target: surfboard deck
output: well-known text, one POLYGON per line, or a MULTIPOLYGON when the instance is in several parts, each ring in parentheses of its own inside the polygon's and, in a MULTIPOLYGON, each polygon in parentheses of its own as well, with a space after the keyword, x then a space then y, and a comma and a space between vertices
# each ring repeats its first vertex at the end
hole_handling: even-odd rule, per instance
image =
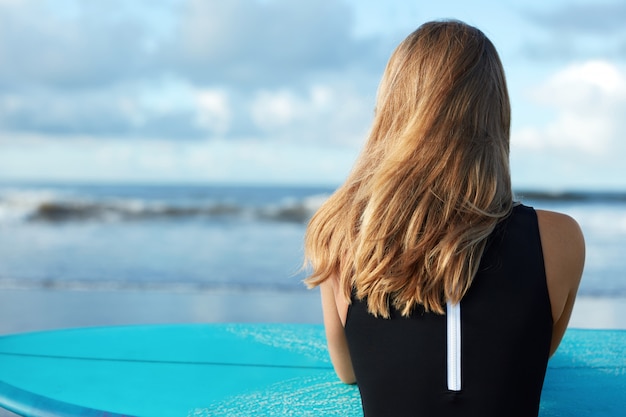
MULTIPOLYGON (((192 324, 107 327, 62 330, 0 336, 0 406, 20 415, 36 417, 93 416, 182 417, 231 416, 361 416, 358 387, 342 384, 335 375, 327 353, 323 327, 319 325, 286 324, 192 324)), ((569 329, 558 352, 550 361, 541 402, 541 416, 623 416, 626 408, 626 330, 583 330, 569 329)))

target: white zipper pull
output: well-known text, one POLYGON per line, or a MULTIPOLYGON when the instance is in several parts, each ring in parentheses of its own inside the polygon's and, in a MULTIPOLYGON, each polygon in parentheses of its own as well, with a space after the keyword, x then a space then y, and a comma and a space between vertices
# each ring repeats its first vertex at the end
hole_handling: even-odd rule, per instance
POLYGON ((455 391, 461 391, 461 326, 460 303, 454 304, 447 302, 447 380, 448 390, 455 391))

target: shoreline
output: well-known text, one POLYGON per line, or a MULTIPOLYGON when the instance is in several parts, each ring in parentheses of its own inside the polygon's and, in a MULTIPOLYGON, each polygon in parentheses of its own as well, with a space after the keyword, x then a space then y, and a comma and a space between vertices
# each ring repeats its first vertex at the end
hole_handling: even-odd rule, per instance
MULTIPOLYGON (((0 292, 0 335, 65 328, 144 324, 251 322, 280 323, 322 323, 322 314, 319 291, 280 292, 264 290, 252 290, 243 292, 223 290, 196 293, 190 292, 172 292, 153 290, 137 290, 84 291, 52 289, 5 289, 0 292)), ((570 328, 602 329, 626 329, 626 297, 610 297, 578 296, 569 325, 570 328)))

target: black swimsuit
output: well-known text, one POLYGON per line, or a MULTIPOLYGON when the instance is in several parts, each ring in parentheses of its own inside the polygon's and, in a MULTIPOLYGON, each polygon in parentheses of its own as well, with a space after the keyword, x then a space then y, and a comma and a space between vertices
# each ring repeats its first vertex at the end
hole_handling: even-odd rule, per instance
POLYGON ((408 319, 393 310, 391 319, 376 318, 368 313, 366 302, 353 297, 346 320, 345 332, 361 397, 365 417, 439 416, 524 417, 537 416, 541 391, 546 370, 552 333, 552 319, 536 213, 532 208, 518 205, 507 219, 500 223, 491 236, 472 286, 461 302, 461 387, 459 391, 450 390, 447 381, 447 317, 418 309, 408 319))

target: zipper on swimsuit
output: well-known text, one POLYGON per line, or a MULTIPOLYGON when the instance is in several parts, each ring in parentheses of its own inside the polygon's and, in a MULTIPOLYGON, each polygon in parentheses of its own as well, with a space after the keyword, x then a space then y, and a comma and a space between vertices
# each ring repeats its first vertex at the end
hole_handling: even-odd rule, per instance
POLYGON ((447 301, 447 380, 448 390, 455 391, 461 391, 461 327, 460 304, 453 304, 447 301))

